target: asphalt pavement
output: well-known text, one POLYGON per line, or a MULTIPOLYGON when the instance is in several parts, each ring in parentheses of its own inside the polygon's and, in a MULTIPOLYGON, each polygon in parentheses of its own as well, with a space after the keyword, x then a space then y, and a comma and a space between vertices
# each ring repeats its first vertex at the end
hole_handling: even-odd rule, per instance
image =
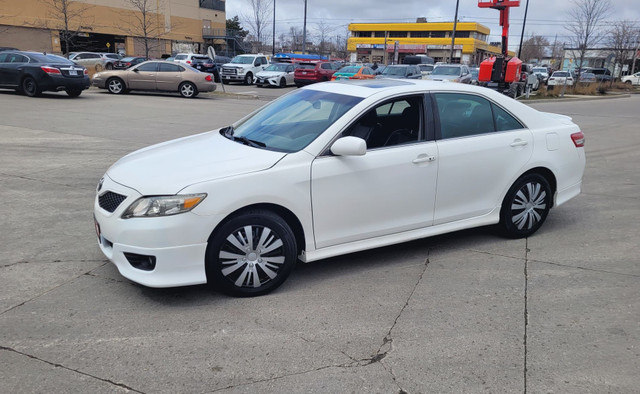
POLYGON ((93 89, 72 100, 63 93, 30 98, 0 91, 0 377, 0 393, 64 392, 217 393, 637 393, 640 386, 640 255, 639 251, 640 195, 640 96, 610 100, 532 104, 536 109, 570 115, 586 134, 587 165, 583 194, 551 212, 543 228, 528 239, 508 240, 483 227, 297 266, 285 284, 268 296, 246 299, 230 298, 203 286, 163 289, 146 288, 124 279, 98 250, 91 216, 96 183, 111 164, 127 153, 147 145, 224 126, 245 115, 284 91, 233 85, 228 94, 212 93, 190 100, 167 94, 134 94, 115 96, 93 89))

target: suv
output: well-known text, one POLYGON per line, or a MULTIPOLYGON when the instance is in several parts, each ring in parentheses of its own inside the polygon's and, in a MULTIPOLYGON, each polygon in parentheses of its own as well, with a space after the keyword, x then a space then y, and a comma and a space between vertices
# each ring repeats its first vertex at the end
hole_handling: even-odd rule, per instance
POLYGON ((69 54, 68 59, 87 68, 94 68, 98 72, 104 69, 110 70, 113 69, 113 64, 117 61, 121 59, 121 55, 114 53, 81 52, 73 52, 69 54))
POLYGON ((580 71, 583 73, 591 73, 595 74, 596 79, 598 82, 611 81, 612 79, 611 73, 608 69, 604 68, 586 68, 580 71))
POLYGON ((301 87, 302 85, 331 80, 332 77, 339 67, 336 63, 322 62, 300 62, 294 73, 294 82, 297 87, 301 87))
POLYGON ((188 65, 192 65, 195 59, 206 59, 207 57, 208 56, 199 54, 191 53, 178 53, 173 59, 174 62, 180 63, 188 65))
POLYGON ((195 57, 191 65, 192 67, 197 69, 203 72, 214 74, 215 78, 215 82, 220 82, 220 70, 223 64, 230 62, 231 60, 230 58, 223 56, 216 56, 214 60, 206 56, 202 57, 195 57))
POLYGON ((247 85, 253 84, 254 76, 259 72, 265 69, 269 64, 266 57, 264 55, 256 54, 246 54, 235 56, 230 62, 223 65, 221 77, 223 83, 228 83, 232 81, 239 81, 243 82, 247 85))

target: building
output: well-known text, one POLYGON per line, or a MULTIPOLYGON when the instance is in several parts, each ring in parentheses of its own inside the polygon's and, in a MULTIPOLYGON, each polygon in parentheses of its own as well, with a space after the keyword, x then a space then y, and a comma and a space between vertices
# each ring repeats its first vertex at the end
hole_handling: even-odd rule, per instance
POLYGON ((147 0, 145 8, 135 7, 132 0, 2 0, 0 4, 0 46, 55 53, 78 51, 117 52, 129 55, 144 55, 147 47, 152 57, 179 52, 197 52, 204 53, 209 45, 214 45, 218 50, 226 49, 225 36, 213 33, 226 30, 225 0, 147 0), (65 15, 69 27, 65 29, 65 15), (69 6, 65 12, 63 5, 69 6))
MULTIPOLYGON (((385 59, 392 63, 397 46, 399 62, 407 55, 425 54, 431 57, 436 61, 449 61, 451 46, 451 36, 453 29, 453 22, 437 23, 423 22, 421 17, 417 23, 353 23, 348 26, 352 36, 348 39, 347 48, 353 59, 360 61, 385 63, 385 59)), ((456 26, 456 33, 452 63, 478 64, 486 58, 501 53, 501 48, 486 42, 490 31, 488 27, 475 22, 458 22, 456 26)))

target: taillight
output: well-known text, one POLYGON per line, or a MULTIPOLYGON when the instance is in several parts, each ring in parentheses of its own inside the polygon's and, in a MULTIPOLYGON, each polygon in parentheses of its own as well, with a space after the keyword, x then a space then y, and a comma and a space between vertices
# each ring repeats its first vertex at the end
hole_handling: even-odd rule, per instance
POLYGON ((580 131, 580 132, 575 133, 571 134, 571 138, 573 141, 576 147, 584 147, 585 139, 584 133, 580 131))
POLYGON ((187 64, 191 64, 191 61, 189 60, 186 61, 187 64))
POLYGON ((205 80, 210 82, 212 81, 212 77, 209 73, 207 76, 206 74, 205 80))
POLYGON ((88 70, 85 68, 83 72, 84 75, 89 75, 88 70))
POLYGON ((57 75, 61 75, 61 71, 59 69, 51 67, 43 66, 41 66, 41 69, 46 73, 50 75, 57 74, 57 75))

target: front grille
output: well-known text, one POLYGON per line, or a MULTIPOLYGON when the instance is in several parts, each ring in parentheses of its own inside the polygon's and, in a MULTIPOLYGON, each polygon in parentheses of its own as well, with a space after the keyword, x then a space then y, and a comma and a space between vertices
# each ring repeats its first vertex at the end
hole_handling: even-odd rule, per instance
POLYGON ((237 73, 237 69, 233 68, 223 68, 222 71, 223 74, 234 75, 238 74, 237 73))
POLYGON ((103 209, 111 213, 115 211, 117 207, 128 197, 109 191, 99 196, 99 206, 103 209))

